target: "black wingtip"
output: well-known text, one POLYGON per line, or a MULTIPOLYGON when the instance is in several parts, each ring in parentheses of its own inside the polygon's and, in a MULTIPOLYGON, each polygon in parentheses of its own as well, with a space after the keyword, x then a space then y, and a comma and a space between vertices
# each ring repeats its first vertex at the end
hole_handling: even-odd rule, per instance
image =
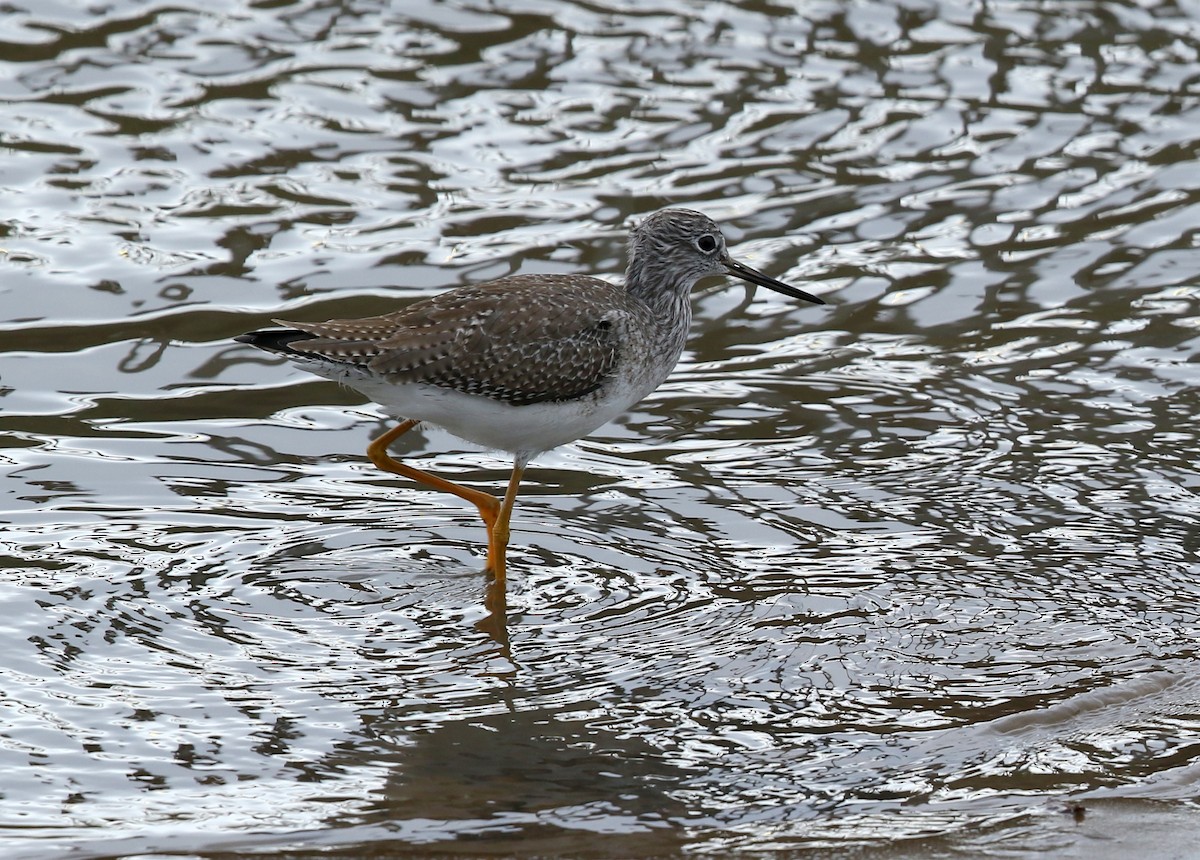
POLYGON ((293 329, 270 329, 251 332, 233 337, 234 341, 246 344, 271 352, 294 355, 296 351, 291 348, 291 344, 300 341, 313 339, 313 335, 293 329))

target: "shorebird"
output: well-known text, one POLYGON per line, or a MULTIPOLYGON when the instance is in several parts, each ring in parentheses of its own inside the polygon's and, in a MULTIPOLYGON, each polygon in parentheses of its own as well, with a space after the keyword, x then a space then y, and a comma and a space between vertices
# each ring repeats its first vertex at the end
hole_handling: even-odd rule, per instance
POLYGON ((501 586, 505 579, 511 515, 524 470, 534 456, 587 435, 643 399, 664 381, 680 359, 691 322, 690 291, 701 278, 729 275, 803 301, 825 304, 820 298, 786 284, 731 258, 719 225, 700 212, 672 208, 650 215, 631 231, 626 276, 622 286, 579 274, 516 275, 451 290, 381 316, 313 322, 273 320, 284 328, 242 334, 236 340, 282 356, 308 371, 358 390, 401 423, 371 442, 366 453, 377 468, 450 493, 476 505, 488 531, 487 569, 501 586), (503 499, 450 481, 398 461, 387 452, 390 445, 421 421, 438 426, 467 441, 513 455, 513 469, 503 499))

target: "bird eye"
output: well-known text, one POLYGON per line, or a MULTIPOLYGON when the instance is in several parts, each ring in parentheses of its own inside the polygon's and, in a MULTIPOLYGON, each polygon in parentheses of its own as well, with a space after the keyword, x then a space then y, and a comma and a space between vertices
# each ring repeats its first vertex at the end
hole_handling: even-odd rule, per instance
POLYGON ((706 253, 712 253, 718 246, 718 242, 716 238, 710 234, 706 234, 701 236, 696 240, 696 244, 699 250, 706 253))

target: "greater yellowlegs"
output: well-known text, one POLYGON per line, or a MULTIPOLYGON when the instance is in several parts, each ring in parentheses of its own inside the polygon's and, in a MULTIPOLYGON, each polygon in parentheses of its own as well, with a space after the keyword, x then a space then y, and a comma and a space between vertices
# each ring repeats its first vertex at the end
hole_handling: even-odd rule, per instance
POLYGON ((588 434, 636 404, 663 382, 681 356, 692 317, 689 293, 697 281, 710 276, 730 275, 801 300, 823 305, 824 301, 732 259, 718 225, 700 212, 668 208, 648 217, 631 232, 625 285, 619 286, 586 275, 515 275, 446 292, 382 316, 311 323, 274 320, 289 328, 251 332, 235 339, 281 355, 310 372, 357 389, 402 422, 369 444, 367 455, 378 468, 454 494, 476 505, 488 532, 487 568, 502 586, 512 510, 523 471, 533 456, 588 434), (437 425, 470 442, 513 454, 513 470, 503 500, 401 463, 387 453, 388 446, 421 421, 437 425))

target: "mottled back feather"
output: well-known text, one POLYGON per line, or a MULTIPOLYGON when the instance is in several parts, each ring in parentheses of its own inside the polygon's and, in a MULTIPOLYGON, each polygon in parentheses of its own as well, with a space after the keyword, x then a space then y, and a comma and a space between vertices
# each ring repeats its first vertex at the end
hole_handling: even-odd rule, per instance
POLYGON ((397 312, 371 318, 310 323, 279 320, 275 321, 314 336, 310 339, 290 341, 288 350, 303 355, 311 355, 359 367, 395 383, 421 383, 484 396, 516 406, 579 398, 599 388, 613 374, 618 356, 618 335, 613 329, 629 313, 620 288, 588 276, 517 275, 444 293, 416 303, 397 312))

